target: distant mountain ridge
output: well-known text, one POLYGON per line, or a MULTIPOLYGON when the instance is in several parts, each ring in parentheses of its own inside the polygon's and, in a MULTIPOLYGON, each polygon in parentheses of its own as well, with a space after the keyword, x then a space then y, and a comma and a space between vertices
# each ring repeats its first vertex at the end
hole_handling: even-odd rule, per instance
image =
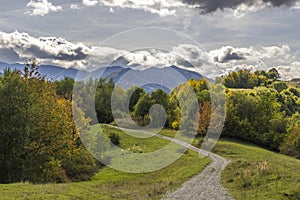
MULTIPOLYGON (((144 88, 147 92, 150 92, 158 89, 162 89, 167 92, 171 92, 169 90, 184 82, 192 78, 197 80, 205 77, 196 72, 183 69, 173 66, 161 68, 156 68, 154 67, 143 70, 139 70, 133 69, 129 67, 113 66, 105 68, 99 68, 93 72, 89 72, 84 70, 80 70, 72 68, 65 68, 57 66, 51 65, 40 65, 39 70, 41 74, 45 75, 47 79, 52 81, 65 79, 63 78, 68 77, 78 80, 87 80, 91 78, 95 79, 98 78, 113 79, 114 82, 126 89, 132 86, 140 86, 144 88)), ((17 63, 13 64, 9 64, 4 62, 0 62, 0 75, 2 75, 6 67, 10 67, 12 69, 23 70, 25 65, 17 63)))
MULTIPOLYGON (((65 68, 57 66, 51 65, 40 65, 39 68, 40 73, 46 76, 46 79, 55 81, 56 80, 61 80, 65 78, 66 77, 70 77, 75 79, 76 76, 79 71, 81 71, 81 74, 84 75, 84 73, 87 77, 89 74, 89 72, 83 70, 79 70, 72 68, 65 68)), ((4 62, 0 62, 0 74, 3 74, 4 70, 9 67, 10 69, 23 70, 25 65, 25 64, 16 63, 12 64, 9 64, 4 62)), ((81 78, 84 79, 84 77, 81 78)))

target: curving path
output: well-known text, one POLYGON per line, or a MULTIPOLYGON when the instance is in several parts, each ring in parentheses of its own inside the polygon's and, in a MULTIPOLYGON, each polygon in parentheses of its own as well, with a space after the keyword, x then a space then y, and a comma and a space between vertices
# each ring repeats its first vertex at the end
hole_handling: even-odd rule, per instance
MULTIPOLYGON (((202 172, 183 184, 182 187, 173 192, 167 193, 164 200, 232 200, 233 198, 229 195, 224 187, 222 187, 220 182, 221 178, 221 174, 222 172, 229 162, 228 160, 216 154, 209 152, 203 150, 195 147, 190 144, 174 138, 172 138, 158 134, 154 134, 149 132, 139 131, 146 134, 150 134, 157 137, 171 141, 189 149, 199 153, 210 158, 212 161, 202 172)), ((110 126, 112 127, 125 130, 134 131, 134 130, 122 128, 114 126, 110 126)))
MULTIPOLYGON (((207 155, 212 161, 202 172, 183 184, 183 186, 177 190, 166 195, 165 200, 223 200, 232 200, 233 198, 229 196, 225 188, 221 186, 220 181, 221 177, 221 173, 227 165, 229 161, 224 158, 213 153, 208 153, 207 155)), ((197 152, 202 153, 203 150, 194 147, 190 148, 185 145, 188 148, 197 152)))

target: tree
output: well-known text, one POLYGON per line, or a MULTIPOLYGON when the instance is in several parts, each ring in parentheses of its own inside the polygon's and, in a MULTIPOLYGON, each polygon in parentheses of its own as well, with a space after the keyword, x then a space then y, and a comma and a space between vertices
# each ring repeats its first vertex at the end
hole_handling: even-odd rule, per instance
POLYGON ((68 99, 71 99, 72 95, 72 93, 75 81, 74 79, 69 77, 65 77, 63 80, 59 81, 55 81, 56 87, 56 93, 59 95, 63 96, 68 99))
POLYGON ((268 78, 274 80, 272 81, 276 81, 280 79, 280 75, 277 69, 275 68, 271 68, 267 73, 268 78))
POLYGON ((258 78, 255 73, 251 73, 250 70, 240 70, 237 72, 231 72, 228 76, 224 77, 223 83, 226 87, 231 88, 252 88, 259 85, 260 83, 258 78))
POLYGON ((95 106, 97 117, 99 123, 109 123, 113 122, 113 116, 111 108, 111 101, 112 93, 115 87, 113 80, 111 78, 107 83, 105 79, 100 79, 98 82, 96 90, 95 99, 95 106))
POLYGON ((134 107, 137 103, 138 101, 145 93, 144 89, 139 87, 131 87, 127 92, 128 99, 127 97, 129 104, 129 111, 132 112, 134 111, 134 107))
POLYGON ((5 183, 14 182, 21 179, 22 175, 23 151, 25 144, 28 139, 29 129, 27 122, 26 110, 26 106, 28 99, 22 79, 20 78, 21 74, 19 71, 12 71, 9 69, 5 69, 3 77, 0 77, 0 138, 1 136, 0 145, 0 164, 1 168, 0 173, 0 179, 1 183, 5 183))
POLYGON ((207 101, 200 105, 200 114, 199 125, 198 134, 203 135, 205 135, 207 132, 208 128, 210 124, 211 116, 211 112, 212 107, 211 106, 211 102, 207 101))
POLYGON ((270 85, 267 87, 273 88, 279 92, 280 92, 288 88, 288 85, 285 83, 281 81, 276 81, 274 82, 270 85))
MULTIPOLYGON (((77 150, 82 148, 79 138, 79 134, 76 128, 73 120, 72 103, 67 99, 63 98, 56 94, 56 88, 54 83, 45 80, 43 76, 39 74, 38 67, 34 61, 26 65, 24 72, 5 70, 3 78, 0 79, 0 97, 1 101, 0 110, 0 136, 4 139, 0 141, 0 163, 1 167, 0 178, 0 182, 6 183, 24 181, 28 181, 36 183, 53 182, 65 182, 74 177, 68 175, 69 169, 64 165, 66 161, 70 161, 73 166, 74 154, 77 150)), ((95 159, 89 158, 85 165, 97 170, 95 159)))
POLYGON ((227 99, 227 108, 225 126, 224 133, 225 135, 253 142, 256 144, 262 145, 270 148, 277 149, 282 142, 285 134, 286 134, 286 121, 284 120, 284 116, 280 111, 280 104, 277 97, 278 95, 277 91, 273 89, 263 88, 262 87, 254 90, 255 91, 247 92, 248 91, 242 92, 238 91, 229 93, 227 99))
POLYGON ((166 109, 168 108, 169 100, 168 94, 164 91, 161 89, 157 89, 159 90, 154 91, 151 93, 151 97, 156 105, 157 104, 158 104, 162 106, 166 109))
POLYGON ((181 110, 179 106, 179 101, 178 101, 176 89, 174 89, 173 91, 172 89, 169 99, 169 103, 167 113, 167 121, 166 125, 168 128, 172 128, 176 130, 177 130, 181 127, 179 127, 181 120, 181 110))
POLYGON ((151 107, 154 103, 154 102, 150 95, 148 94, 144 94, 138 101, 134 108, 134 115, 138 117, 144 118, 147 114, 148 116, 149 111, 151 107))
MULTIPOLYGON (((285 141, 280 147, 280 149, 281 153, 282 153, 293 156, 299 159, 300 157, 300 121, 295 121, 297 122, 293 122, 293 123, 289 129, 289 133, 288 136, 285 141)), ((299 119, 299 115, 298 112, 296 115, 297 115, 299 119)))

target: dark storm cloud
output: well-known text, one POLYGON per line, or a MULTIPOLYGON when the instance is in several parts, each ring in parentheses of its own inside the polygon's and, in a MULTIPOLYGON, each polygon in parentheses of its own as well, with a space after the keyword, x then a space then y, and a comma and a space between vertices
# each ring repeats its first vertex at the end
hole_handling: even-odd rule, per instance
POLYGON ((214 58, 214 61, 217 62, 224 63, 235 60, 245 60, 246 58, 237 54, 238 53, 233 53, 231 52, 227 54, 223 57, 221 58, 223 59, 220 59, 217 57, 214 58))
POLYGON ((222 63, 226 63, 232 61, 237 61, 246 60, 247 55, 248 56, 251 56, 248 49, 237 49, 233 47, 229 47, 230 46, 226 47, 222 47, 221 49, 213 51, 216 52, 212 55, 214 62, 222 63))
POLYGON ((182 1, 186 4, 195 6, 200 9, 203 14, 211 13, 216 11, 219 10, 223 10, 228 8, 231 9, 235 9, 242 4, 249 5, 247 6, 252 6, 256 4, 257 2, 261 1, 266 4, 270 4, 274 7, 287 6, 291 7, 294 6, 297 0, 184 0, 182 1))
POLYGON ((50 52, 46 51, 38 46, 37 45, 33 45, 28 48, 25 50, 31 53, 33 57, 43 59, 48 59, 63 60, 68 61, 81 60, 85 59, 88 55, 84 52, 82 47, 76 47, 76 49, 72 49, 72 53, 66 53, 61 51, 55 54, 51 54, 50 52))

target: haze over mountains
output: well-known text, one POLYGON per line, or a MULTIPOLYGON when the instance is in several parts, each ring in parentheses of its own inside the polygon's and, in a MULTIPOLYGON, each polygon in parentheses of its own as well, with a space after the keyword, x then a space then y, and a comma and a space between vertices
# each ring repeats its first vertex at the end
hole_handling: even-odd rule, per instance
MULTIPOLYGON (((98 78, 112 79, 117 85, 121 85, 123 88, 127 89, 133 86, 140 86, 144 88, 147 92, 150 92, 158 89, 162 89, 167 92, 170 92, 171 89, 180 84, 192 78, 197 80, 205 77, 200 74, 196 72, 180 68, 176 66, 172 66, 161 68, 152 67, 142 70, 138 70, 138 67, 121 66, 115 65, 105 68, 100 68, 92 72, 85 71, 72 68, 64 68, 59 66, 49 65, 40 65, 39 70, 41 74, 45 75, 47 79, 52 81, 65 79, 63 78, 68 77, 78 80, 87 80, 91 78, 95 79, 98 78)), ((17 63, 9 64, 4 62, 0 62, 0 75, 3 75, 4 70, 8 67, 12 69, 22 70, 24 68, 24 64, 17 63)))

